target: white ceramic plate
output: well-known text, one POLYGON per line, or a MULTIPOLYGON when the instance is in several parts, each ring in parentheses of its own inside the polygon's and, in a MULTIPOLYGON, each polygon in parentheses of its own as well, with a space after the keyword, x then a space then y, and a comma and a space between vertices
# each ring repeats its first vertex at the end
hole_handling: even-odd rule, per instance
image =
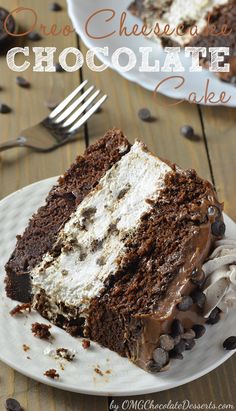
MULTIPOLYGON (((154 375, 148 374, 131 363, 127 360, 108 350, 92 343, 91 348, 85 351, 82 347, 80 339, 72 337, 59 328, 52 326, 52 333, 54 337, 51 347, 58 348, 67 348, 77 350, 76 359, 72 363, 64 362, 65 371, 61 370, 59 362, 43 353, 49 343, 38 339, 31 334, 31 324, 36 321, 47 323, 40 315, 34 312, 29 315, 25 315, 14 317, 10 316, 9 311, 17 304, 5 297, 4 284, 4 266, 14 248, 16 234, 23 232, 29 218, 43 202, 50 188, 56 180, 52 178, 34 184, 14 193, 0 202, 0 270, 1 274, 0 287, 1 300, 0 309, 0 359, 13 368, 25 375, 46 384, 70 391, 98 395, 135 395, 166 390, 181 385, 196 379, 216 368, 230 357, 234 352, 225 352, 222 347, 222 343, 226 337, 236 332, 236 318, 235 313, 231 312, 227 319, 214 326, 208 328, 206 335, 201 339, 197 341, 196 347, 190 352, 186 352, 184 360, 173 362, 171 369, 165 372, 154 375), (44 376, 44 371, 54 367, 60 374, 60 380, 52 380, 44 376), (93 369, 99 367, 104 374, 103 376, 97 374, 93 369), (29 345, 30 349, 27 353, 23 349, 23 344, 29 345)), ((236 224, 225 215, 228 236, 236 239, 236 224)))
MULTIPOLYGON (((132 0, 67 0, 69 15, 76 30, 79 35, 88 48, 109 46, 109 56, 107 57, 102 54, 98 54, 99 59, 113 69, 111 57, 115 50, 121 47, 127 47, 132 49, 135 53, 137 57, 137 64, 131 71, 125 72, 120 72, 120 74, 129 80, 137 83, 148 90, 154 91, 159 82, 171 75, 181 75, 185 77, 185 83, 183 87, 178 89, 173 89, 177 85, 175 80, 164 83, 159 91, 166 96, 180 100, 187 99, 190 93, 196 91, 198 99, 205 94, 206 81, 210 78, 210 87, 209 91, 213 91, 218 97, 222 91, 226 92, 228 96, 232 96, 227 105, 232 107, 236 107, 236 89, 233 85, 222 82, 212 73, 206 70, 198 73, 190 73, 188 69, 190 64, 189 59, 185 58, 184 53, 181 53, 181 60, 186 70, 184 73, 141 73, 138 69, 140 65, 141 59, 139 51, 139 47, 153 47, 153 52, 150 64, 154 65, 155 60, 159 58, 161 66, 166 55, 160 46, 154 41, 141 37, 121 37, 117 35, 100 40, 90 38, 86 33, 85 28, 85 23, 92 14, 99 9, 112 9, 116 11, 116 17, 110 22, 104 23, 104 17, 98 16, 91 21, 90 28, 90 32, 97 36, 101 36, 114 31, 114 29, 118 30, 121 12, 126 10, 132 0)), ((140 20, 129 13, 127 21, 127 26, 131 28, 136 22, 140 25, 140 20)), ((127 56, 121 56, 120 61, 121 64, 127 64, 127 56)))

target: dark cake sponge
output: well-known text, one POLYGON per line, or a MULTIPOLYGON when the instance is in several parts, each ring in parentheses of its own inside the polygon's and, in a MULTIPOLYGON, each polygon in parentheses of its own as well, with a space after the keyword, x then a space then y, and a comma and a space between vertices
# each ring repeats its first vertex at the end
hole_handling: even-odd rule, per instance
POLYGON ((50 191, 46 199, 46 204, 37 211, 32 217, 25 231, 22 236, 17 236, 17 242, 16 247, 5 267, 7 275, 6 280, 6 288, 7 296, 13 299, 23 302, 30 302, 32 297, 29 272, 41 261, 42 256, 46 253, 51 251, 57 238, 57 233, 60 231, 76 208, 90 191, 97 185, 99 181, 111 166, 118 161, 130 148, 130 144, 119 129, 114 129, 108 131, 104 137, 88 148, 85 152, 84 156, 79 156, 65 174, 59 178, 58 183, 50 191), (121 145, 125 148, 123 151, 118 150, 121 145))

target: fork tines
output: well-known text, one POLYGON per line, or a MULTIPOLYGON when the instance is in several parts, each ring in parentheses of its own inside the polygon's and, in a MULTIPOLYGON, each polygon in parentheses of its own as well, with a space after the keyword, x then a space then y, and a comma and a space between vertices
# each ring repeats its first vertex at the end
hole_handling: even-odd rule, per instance
POLYGON ((73 133, 77 131, 81 125, 82 125, 90 118, 93 113, 97 111, 107 98, 107 95, 103 95, 99 100, 97 100, 99 95, 102 92, 99 90, 93 92, 95 87, 91 86, 85 90, 88 80, 86 80, 81 84, 67 97, 50 113, 49 118, 53 123, 63 129, 67 129, 66 132, 69 133, 73 133))

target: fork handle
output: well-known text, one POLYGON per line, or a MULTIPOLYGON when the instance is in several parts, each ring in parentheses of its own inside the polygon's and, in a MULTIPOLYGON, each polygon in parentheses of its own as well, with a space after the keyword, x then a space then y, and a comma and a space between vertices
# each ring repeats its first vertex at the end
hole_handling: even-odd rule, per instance
POLYGON ((17 147, 25 147, 26 139, 23 137, 18 137, 18 138, 11 140, 10 140, 7 142, 0 144, 0 152, 11 149, 17 147))

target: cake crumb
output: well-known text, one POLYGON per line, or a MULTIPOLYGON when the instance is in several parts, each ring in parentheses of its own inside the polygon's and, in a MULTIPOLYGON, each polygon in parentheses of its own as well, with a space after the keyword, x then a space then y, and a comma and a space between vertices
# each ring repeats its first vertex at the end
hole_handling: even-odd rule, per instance
POLYGON ((103 372, 97 367, 95 368, 94 369, 94 370, 98 375, 103 376, 103 372))
POLYGON ((85 339, 83 339, 82 342, 82 346, 84 349, 88 349, 90 346, 90 341, 85 339))
POLYGON ((15 316, 17 314, 22 314, 26 312, 30 313, 31 311, 31 304, 29 303, 25 303, 23 304, 19 304, 14 308, 10 311, 10 315, 13 316, 15 316))
POLYGON ((30 347, 28 345, 24 344, 23 345, 23 350, 26 352, 30 350, 30 347))
POLYGON ((65 370, 64 366, 61 362, 60 364, 60 368, 63 372, 65 370))
POLYGON ((46 371, 45 371, 44 375, 47 377, 52 378, 50 379, 55 379, 59 378, 59 375, 55 369, 50 369, 46 371))
POLYGON ((60 348, 56 349, 56 354, 57 356, 66 360, 70 362, 75 358, 75 354, 74 352, 69 350, 70 349, 63 348, 60 348))
POLYGON ((51 325, 47 325, 42 323, 35 322, 37 323, 33 323, 31 329, 34 336, 40 338, 40 339, 44 339, 49 340, 49 339, 51 336, 51 334, 49 330, 51 327, 51 325))
POLYGON ((111 374, 111 369, 110 371, 109 369, 105 371, 105 374, 111 374))

